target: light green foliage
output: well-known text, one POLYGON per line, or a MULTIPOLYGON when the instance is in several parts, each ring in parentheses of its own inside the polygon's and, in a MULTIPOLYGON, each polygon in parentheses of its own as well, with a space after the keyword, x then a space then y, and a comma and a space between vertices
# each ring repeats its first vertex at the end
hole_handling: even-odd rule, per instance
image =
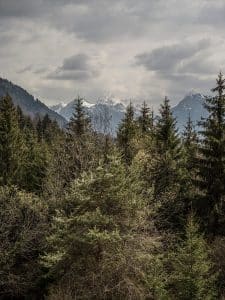
POLYGON ((169 257, 170 270, 168 275, 168 293, 170 299, 195 300, 210 299, 208 300, 216 299, 215 274, 212 276, 213 269, 213 265, 211 261, 207 244, 202 235, 198 233, 198 227, 193 218, 194 217, 190 217, 186 229, 186 234, 185 239, 169 257))
POLYGON ((128 177, 125 168, 118 157, 111 157, 106 165, 100 164, 96 171, 88 174, 83 174, 81 178, 73 183, 66 197, 63 211, 58 212, 53 224, 53 232, 49 239, 53 250, 43 259, 52 274, 57 274, 63 287, 71 292, 76 299, 88 299, 92 298, 101 299, 145 299, 146 295, 150 295, 152 291, 146 283, 145 271, 154 260, 153 249, 157 249, 156 237, 152 236, 152 230, 150 223, 145 221, 148 215, 148 209, 141 196, 139 185, 132 171, 128 177))

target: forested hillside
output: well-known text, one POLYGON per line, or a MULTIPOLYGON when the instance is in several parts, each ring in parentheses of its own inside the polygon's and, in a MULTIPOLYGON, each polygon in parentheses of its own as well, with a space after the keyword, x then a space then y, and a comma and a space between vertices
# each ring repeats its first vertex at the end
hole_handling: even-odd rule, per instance
MULTIPOLYGON (((73 115, 66 129, 61 129, 58 124, 46 115, 32 119, 24 115, 19 107, 14 106, 10 95, 4 95, 0 101, 0 299, 46 299, 50 300, 95 299, 178 299, 183 300, 224 299, 225 295, 225 80, 220 72, 217 78, 213 96, 206 99, 206 108, 209 116, 201 122, 201 132, 196 132, 190 118, 181 136, 178 132, 168 97, 163 100, 159 112, 153 113, 144 102, 137 118, 132 103, 129 104, 115 136, 109 135, 107 130, 100 133, 93 128, 90 118, 87 114, 81 98, 77 99, 73 115)), ((105 129, 108 123, 105 119, 105 129)))
POLYGON ((33 119, 38 116, 38 115, 42 117, 47 114, 52 121, 56 120, 60 127, 64 127, 66 124, 66 120, 60 115, 53 111, 49 108, 42 102, 40 100, 36 99, 30 94, 25 90, 19 86, 14 84, 11 82, 5 79, 0 78, 0 97, 4 96, 7 94, 9 94, 15 106, 19 106, 22 110, 24 114, 29 116, 33 119))

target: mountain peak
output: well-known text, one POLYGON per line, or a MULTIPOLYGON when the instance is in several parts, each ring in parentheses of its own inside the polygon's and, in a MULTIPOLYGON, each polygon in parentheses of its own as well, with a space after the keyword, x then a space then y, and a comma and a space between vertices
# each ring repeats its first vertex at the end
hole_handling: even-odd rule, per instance
POLYGON ((204 106, 205 98, 205 96, 200 93, 193 93, 193 91, 189 93, 174 107, 172 109, 173 114, 177 121, 177 126, 179 129, 179 131, 183 131, 185 125, 186 125, 189 115, 190 115, 192 121, 196 126, 199 120, 200 121, 202 117, 204 118, 208 116, 208 112, 206 110, 204 106))

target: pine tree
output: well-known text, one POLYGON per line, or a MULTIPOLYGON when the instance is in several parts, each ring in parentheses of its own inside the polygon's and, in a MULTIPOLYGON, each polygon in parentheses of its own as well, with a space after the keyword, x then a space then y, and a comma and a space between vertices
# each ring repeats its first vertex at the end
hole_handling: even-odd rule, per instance
POLYGON ((48 228, 47 223, 48 218, 47 213, 48 209, 46 203, 36 196, 32 194, 23 192, 14 187, 9 187, 5 186, 0 188, 0 263, 0 299, 40 299, 37 294, 37 287, 40 279, 43 274, 43 269, 39 262, 39 257, 47 249, 46 238, 48 228))
POLYGON ((19 121, 17 111, 13 104, 11 97, 7 95, 0 100, 0 171, 1 169, 0 178, 0 183, 4 185, 9 184, 16 184, 20 179, 22 167, 24 156, 24 142, 19 125, 19 121))
POLYGON ((130 103, 127 108, 124 118, 122 120, 117 133, 117 139, 119 147, 121 150, 124 160, 127 165, 130 165, 134 156, 135 152, 133 141, 135 137, 137 128, 136 123, 134 117, 134 109, 132 103, 130 103))
POLYGON ((141 112, 141 114, 138 119, 139 126, 142 134, 148 134, 152 132, 153 128, 153 121, 154 119, 153 112, 151 112, 149 107, 147 106, 146 102, 144 102, 141 108, 140 114, 141 112))
POLYGON ((61 130, 58 125, 56 120, 51 120, 47 113, 42 119, 40 116, 37 116, 36 125, 36 130, 38 138, 38 139, 40 143, 45 142, 50 145, 50 144, 54 143, 54 142, 60 134, 62 134, 61 130))
POLYGON ((68 125, 68 134, 72 134, 70 135, 77 137, 75 138, 81 137, 90 130, 91 125, 90 123, 90 119, 87 115, 84 108, 83 103, 83 99, 79 97, 75 100, 75 105, 74 112, 72 116, 68 125))
POLYGON ((155 133, 156 149, 156 161, 154 181, 155 181, 155 194, 158 195, 163 192, 173 184, 176 183, 179 178, 179 161, 181 158, 181 144, 177 132, 175 119, 173 118, 169 103, 169 99, 165 98, 163 105, 161 105, 160 116, 156 125, 155 133))
MULTIPOLYGON (((141 189, 135 173, 130 170, 130 176, 127 176, 127 170, 119 157, 115 155, 108 158, 108 164, 102 163, 92 172, 85 173, 71 185, 65 199, 61 204, 62 209, 53 222, 53 232, 49 239, 52 249, 44 259, 45 264, 50 267, 50 271, 55 277, 60 276, 59 286, 63 288, 64 293, 69 292, 72 298, 87 299, 147 299, 151 293, 153 284, 145 285, 147 269, 151 278, 155 277, 151 272, 154 267, 154 252, 157 248, 157 243, 150 229, 150 220, 147 221, 148 211, 145 200, 141 197, 141 189)), ((53 287, 53 298, 57 288, 53 287)))
MULTIPOLYGON (((190 114, 189 114, 186 126, 185 125, 185 129, 183 133, 183 137, 184 145, 188 152, 191 154, 192 150, 192 148, 196 146, 197 140, 197 134, 194 128, 194 126, 190 116, 190 114)), ((192 155, 193 157, 193 152, 192 155)))
POLYGON ((188 221, 186 228, 186 234, 185 239, 169 257, 168 260, 171 265, 167 274, 168 292, 169 299, 187 300, 218 299, 216 296, 216 274, 213 274, 213 264, 210 260, 210 253, 206 242, 203 236, 198 231, 198 226, 191 215, 188 221))
POLYGON ((184 154, 183 165, 184 176, 182 177, 181 188, 181 197, 182 197, 185 204, 185 206, 184 210, 188 215, 192 209, 192 204, 195 193, 195 188, 193 182, 196 178, 197 173, 196 166, 196 159, 198 144, 198 137, 193 125, 193 123, 189 114, 188 120, 183 133, 183 150, 184 154))
POLYGON ((223 228, 224 226, 225 198, 225 97, 224 93, 225 87, 225 80, 223 77, 222 73, 219 73, 217 81, 217 86, 212 91, 217 93, 215 97, 206 98, 206 107, 209 113, 209 117, 202 122, 203 129, 200 133, 203 138, 199 147, 199 155, 196 161, 198 169, 198 177, 195 181, 201 192, 196 198, 196 203, 197 209, 200 215, 205 222, 206 228, 213 235, 219 232, 224 232, 223 228))
POLYGON ((42 142, 38 141, 38 139, 34 131, 27 130, 23 132, 25 140, 25 146, 26 144, 24 158, 25 162, 22 167, 21 179, 19 183, 20 187, 29 192, 40 194, 42 193, 44 184, 46 179, 48 167, 48 162, 49 150, 46 144, 42 142))
POLYGON ((64 180, 66 186, 71 180, 78 177, 80 173, 92 167, 96 162, 99 149, 100 145, 97 144, 98 142, 96 134, 92 130, 90 118, 87 114, 83 105, 83 101, 79 96, 76 100, 76 103, 73 115, 68 125, 66 134, 65 151, 65 165, 67 170, 65 174, 66 176, 64 180))

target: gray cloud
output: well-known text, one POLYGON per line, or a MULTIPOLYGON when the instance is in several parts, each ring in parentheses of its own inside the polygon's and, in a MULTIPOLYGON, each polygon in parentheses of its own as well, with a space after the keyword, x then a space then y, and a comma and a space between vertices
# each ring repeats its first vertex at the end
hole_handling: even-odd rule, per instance
POLYGON ((17 73, 19 74, 29 71, 33 70, 32 69, 32 65, 29 65, 23 68, 18 70, 17 73))
POLYGON ((225 8, 224 0, 211 1, 207 0, 143 0, 139 1, 135 0, 0 0, 0 40, 1 44, 0 53, 1 75, 23 86, 40 97, 52 102, 60 95, 61 101, 64 94, 67 100, 74 92, 74 85, 78 85, 84 96, 97 98, 108 92, 118 98, 154 99, 152 105, 157 106, 165 93, 176 101, 189 89, 197 89, 201 92, 209 91, 212 86, 217 72, 225 67, 224 61, 225 45, 224 40, 225 32, 224 28, 225 22, 224 16, 225 8))
POLYGON ((71 57, 65 59, 61 68, 61 69, 66 70, 76 70, 74 71, 80 70, 85 71, 89 69, 89 57, 85 54, 82 53, 75 55, 71 57))
POLYGON ((144 66, 147 70, 154 71, 175 71, 177 67, 187 60, 191 58, 198 53, 206 48, 210 45, 210 40, 201 40, 196 43, 187 43, 183 42, 181 43, 157 48, 148 53, 143 53, 136 56, 136 65, 144 66))
POLYGON ((75 55, 68 58, 65 58, 62 65, 53 72, 48 75, 47 78, 51 79, 62 80, 87 80, 91 78, 95 77, 99 75, 99 72, 96 67, 93 63, 88 55, 81 53, 75 55))

